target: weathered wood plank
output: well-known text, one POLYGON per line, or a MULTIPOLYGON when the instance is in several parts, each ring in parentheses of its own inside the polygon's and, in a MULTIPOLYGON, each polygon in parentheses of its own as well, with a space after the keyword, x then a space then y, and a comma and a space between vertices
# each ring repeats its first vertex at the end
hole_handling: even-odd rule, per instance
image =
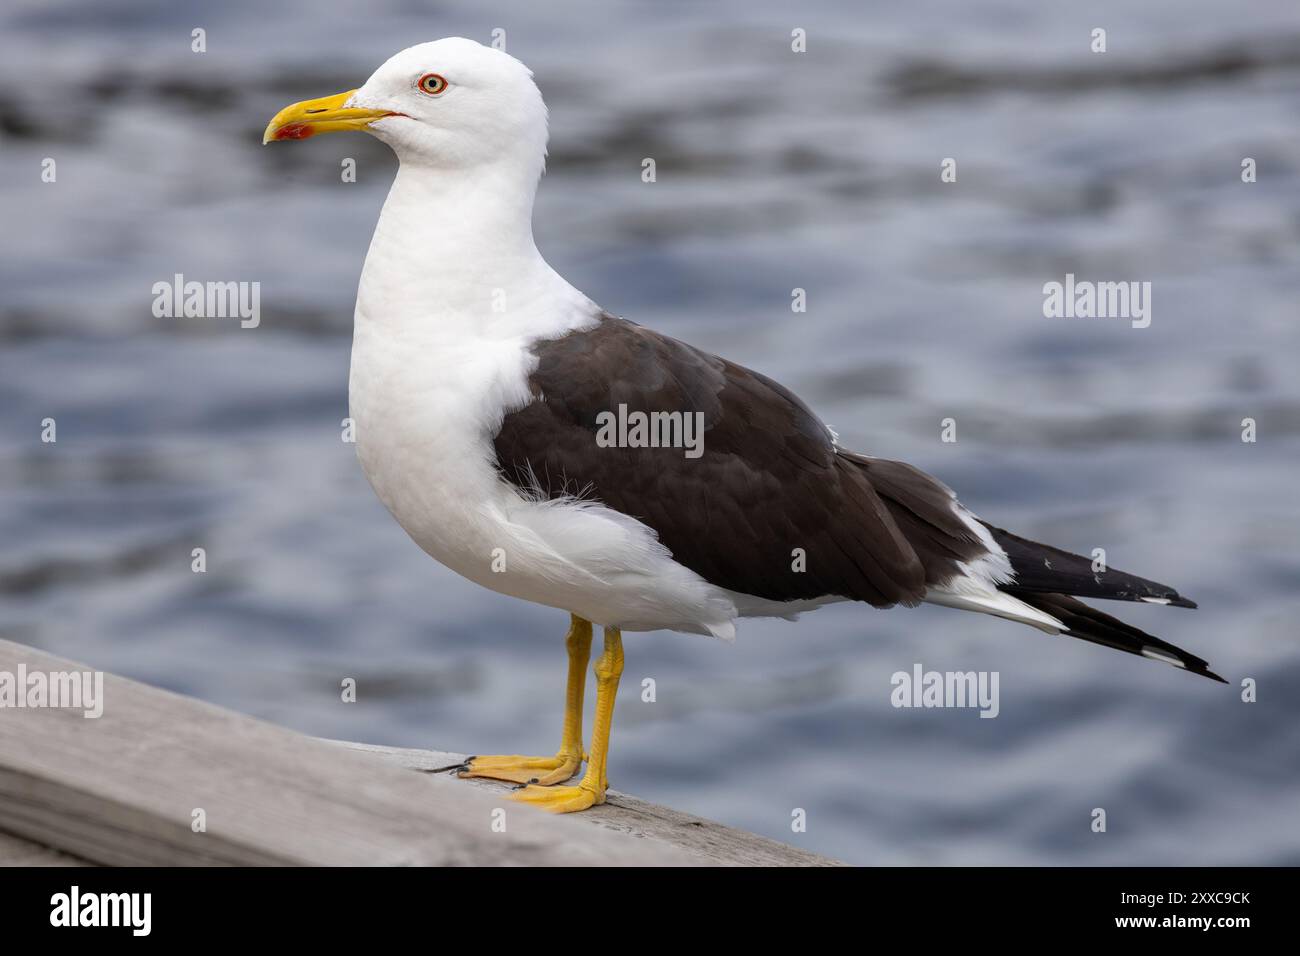
MULTIPOLYGON (((111 675, 104 676, 104 716, 87 720, 80 711, 44 708, 0 709, 0 831, 93 862, 118 865, 265 864, 360 865, 640 865, 694 863, 701 859, 679 849, 501 800, 498 794, 439 776, 421 774, 220 708, 111 675), (190 822, 196 808, 206 814, 206 832, 193 833, 190 822), (493 810, 505 809, 506 832, 492 832, 493 810)), ((0 640, 0 671, 67 672, 88 669, 22 645, 0 640)))
MULTIPOLYGON (((714 865, 796 866, 841 866, 841 862, 795 847, 643 800, 611 789, 605 804, 574 815, 582 823, 628 834, 653 843, 676 847, 691 853, 714 865)), ((388 747, 339 741, 329 742, 357 751, 378 755, 405 767, 426 772, 463 762, 467 755, 447 752, 388 747)), ((507 794, 513 785, 473 777, 460 783, 498 794, 507 794)))
POLYGON ((49 848, 9 834, 0 833, 0 867, 88 866, 86 862, 49 848))

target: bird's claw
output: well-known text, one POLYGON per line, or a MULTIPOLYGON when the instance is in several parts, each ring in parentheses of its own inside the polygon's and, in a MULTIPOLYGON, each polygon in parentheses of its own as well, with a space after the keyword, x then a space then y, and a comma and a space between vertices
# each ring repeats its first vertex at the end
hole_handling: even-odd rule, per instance
POLYGON ((427 769, 422 771, 431 774, 444 773, 459 773, 468 771, 471 763, 477 757, 473 756, 469 756, 459 763, 442 767, 427 769))

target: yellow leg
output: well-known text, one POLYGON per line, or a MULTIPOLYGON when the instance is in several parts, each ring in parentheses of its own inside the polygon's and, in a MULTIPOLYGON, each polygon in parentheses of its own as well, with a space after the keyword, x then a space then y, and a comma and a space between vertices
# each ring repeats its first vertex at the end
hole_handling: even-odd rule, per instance
POLYGON ((604 632, 604 652, 594 666, 597 682, 597 707, 587 771, 577 786, 553 787, 529 786, 512 795, 516 800, 533 804, 555 812, 571 812, 586 809, 592 805, 604 803, 607 786, 606 764, 612 718, 618 685, 624 662, 621 635, 617 628, 605 627, 604 632))
POLYGON ((592 641, 592 624, 574 615, 565 641, 569 662, 566 690, 565 713, 561 748, 554 757, 533 757, 517 755, 471 757, 457 774, 461 777, 484 777, 525 784, 548 786, 564 782, 576 774, 583 761, 582 730, 586 672, 592 641))

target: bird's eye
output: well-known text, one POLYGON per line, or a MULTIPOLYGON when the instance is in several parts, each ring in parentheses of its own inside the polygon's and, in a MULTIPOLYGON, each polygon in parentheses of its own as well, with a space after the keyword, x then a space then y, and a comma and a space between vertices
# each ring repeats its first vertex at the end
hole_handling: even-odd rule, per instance
POLYGON ((429 73, 422 76, 419 80, 417 85, 421 91, 429 95, 437 95, 443 92, 447 88, 448 84, 444 77, 435 73, 429 73))

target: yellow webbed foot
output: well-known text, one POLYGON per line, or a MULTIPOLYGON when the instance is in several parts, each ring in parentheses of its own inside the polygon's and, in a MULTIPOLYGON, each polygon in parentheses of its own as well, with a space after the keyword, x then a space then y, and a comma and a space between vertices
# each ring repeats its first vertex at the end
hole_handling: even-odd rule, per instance
POLYGON ((528 786, 510 795, 513 800, 537 806, 554 813, 565 813, 581 811, 605 802, 605 795, 603 786, 599 791, 585 779, 579 785, 559 787, 528 786))
POLYGON ((590 622, 573 614, 566 645, 569 656, 569 672, 566 686, 565 717, 560 751, 553 757, 533 757, 517 755, 470 757, 464 763, 438 769, 432 772, 451 771, 462 777, 483 777, 525 785, 510 796, 515 800, 558 813, 576 812, 604 803, 607 786, 606 763, 612 717, 619 679, 623 669, 623 652, 620 630, 608 625, 604 630, 604 651, 594 667, 597 681, 597 705, 589 759, 583 752, 582 718, 586 668, 589 658, 592 635, 590 622), (588 764, 586 774, 577 786, 555 786, 574 776, 585 759, 588 764))
POLYGON ((577 773, 583 760, 579 754, 561 751, 553 757, 535 757, 516 755, 478 756, 469 758, 458 770, 458 777, 483 777, 521 784, 547 787, 567 781, 577 773))

